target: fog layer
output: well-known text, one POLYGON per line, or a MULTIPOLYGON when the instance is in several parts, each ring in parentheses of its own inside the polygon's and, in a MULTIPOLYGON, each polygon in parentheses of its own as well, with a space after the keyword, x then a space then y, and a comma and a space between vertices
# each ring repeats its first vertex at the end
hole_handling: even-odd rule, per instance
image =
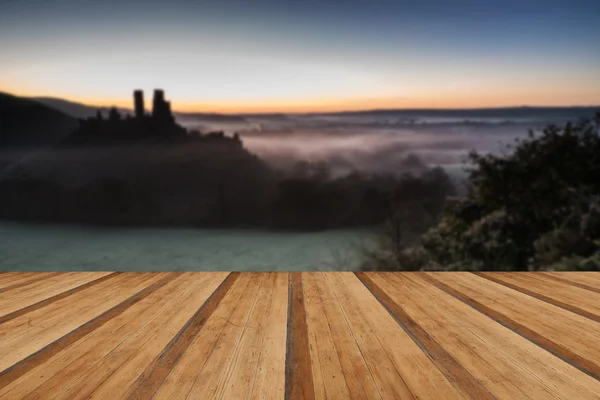
POLYGON ((197 115, 180 116, 179 121, 188 127, 196 129, 224 131, 228 133, 239 132, 247 149, 279 168, 290 169, 299 161, 324 162, 330 165, 334 173, 344 174, 353 170, 371 173, 400 173, 428 166, 443 166, 447 171, 461 174, 464 157, 471 150, 482 152, 499 152, 516 138, 526 136, 529 129, 538 130, 550 123, 560 124, 590 114, 588 109, 525 109, 508 110, 438 111, 400 111, 318 115, 253 115, 231 118, 197 115))

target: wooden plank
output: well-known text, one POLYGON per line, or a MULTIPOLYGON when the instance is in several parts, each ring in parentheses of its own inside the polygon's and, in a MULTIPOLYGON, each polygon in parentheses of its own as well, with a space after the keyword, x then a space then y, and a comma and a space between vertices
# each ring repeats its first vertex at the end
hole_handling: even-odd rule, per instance
POLYGON ((597 393, 600 393, 600 382, 582 372, 548 352, 432 285, 414 274, 406 274, 370 275, 404 310, 477 379, 485 385, 497 398, 570 399, 597 399, 597 393))
MULTIPOLYGON (((110 276, 108 272, 80 282, 80 273, 56 274, 0 293, 0 304, 9 305, 12 299, 26 305, 4 321, 0 315, 0 399, 155 398, 159 399, 208 398, 294 399, 305 398, 390 398, 485 398, 485 393, 496 398, 565 399, 599 399, 600 387, 600 323, 552 303, 557 302, 580 308, 583 313, 595 313, 598 273, 520 273, 501 275, 508 282, 534 292, 534 296, 471 273, 359 273, 365 284, 355 274, 342 272, 308 273, 242 273, 220 294, 228 273, 123 273, 110 276), (460 386, 463 371, 481 386, 483 396, 460 386), (293 392, 289 389, 295 379, 305 389, 293 392)), ((36 274, 23 275, 9 272, 0 274, 0 287, 33 280, 36 274)))
POLYGON ((239 276, 239 273, 231 273, 226 276, 221 278, 218 287, 209 287, 210 291, 210 295, 189 319, 186 323, 164 348, 146 367, 138 376, 136 380, 130 385, 124 394, 122 398, 135 398, 139 399, 152 398, 174 366, 213 313, 239 276))
POLYGON ((62 387, 55 400, 102 399, 118 397, 123 399, 127 390, 153 361, 159 358, 161 350, 177 339, 185 337, 187 333, 193 334, 194 327, 201 321, 199 315, 205 315, 203 306, 209 298, 226 277, 228 273, 216 273, 212 274, 198 274, 189 278, 186 282, 181 284, 180 293, 169 301, 163 311, 134 333, 123 339, 113 350, 100 360, 92 360, 97 362, 73 382, 62 387), (119 389, 121 394, 114 396, 119 389))
MULTIPOLYGON (((543 272, 536 274, 536 277, 542 277, 581 288, 595 292, 600 294, 600 280, 596 282, 588 277, 587 279, 583 280, 583 282, 573 278, 572 274, 567 272, 563 273, 558 273, 543 272)), ((599 277, 600 277, 600 273, 596 273, 599 277)))
POLYGON ((311 356, 309 352, 309 345, 304 293, 301 273, 297 272, 289 274, 289 289, 287 331, 286 374, 285 382, 286 386, 285 399, 314 399, 315 395, 314 388, 313 375, 311 371, 311 356))
POLYGON ((99 301, 108 299, 114 294, 122 290, 129 290, 127 287, 141 284, 155 278, 155 275, 148 273, 143 274, 137 273, 124 276, 117 276, 110 282, 104 282, 90 288, 84 293, 77 293, 72 298, 59 300, 50 304, 42 309, 34 310, 26 315, 9 320, 0 325, 0 347, 7 346, 9 342, 16 342, 23 339, 24 335, 30 335, 37 331, 40 335, 43 331, 49 331, 61 325, 73 315, 80 314, 82 310, 95 306, 99 301))
MULTIPOLYGON (((17 348, 19 342, 26 341, 34 337, 36 332, 40 334, 45 331, 48 332, 64 323, 71 314, 77 312, 82 308, 88 307, 91 302, 95 300, 100 290, 104 289, 101 295, 110 296, 110 291, 118 289, 110 287, 106 283, 91 288, 86 297, 77 294, 75 297, 79 301, 75 304, 67 300, 60 300, 50 305, 46 308, 31 312, 26 316, 18 317, 8 321, 0 325, 0 354, 12 344, 16 344, 17 348)), ((128 278, 116 278, 116 283, 122 283, 124 282, 133 283, 133 279, 139 280, 141 275, 136 275, 137 278, 133 277, 128 278)))
POLYGON ((181 295, 181 289, 194 273, 184 273, 168 282, 108 321, 104 324, 56 354, 52 356, 42 364, 36 366, 20 377, 0 389, 0 398, 6 397, 10 398, 41 397, 48 393, 55 393, 67 383, 72 381, 89 369, 94 364, 89 360, 100 360, 105 356, 127 337, 138 330, 163 311, 171 300, 181 295))
POLYGON ((35 282, 31 285, 14 289, 3 293, 0 297, 0 316, 4 316, 61 293, 109 274, 109 272, 81 272, 79 273, 62 273, 51 276, 35 282))
MULTIPOLYGON (((336 280, 336 273, 314 273, 314 279, 319 297, 319 302, 326 320, 341 366, 351 399, 382 398, 382 393, 377 384, 378 378, 374 377, 359 345, 346 315, 339 301, 340 300, 331 283, 336 280)), ((395 385, 401 389, 404 398, 411 398, 412 394, 398 374, 395 378, 395 385)))
POLYGON ((35 310, 25 315, 10 320, 0 325, 0 355, 4 354, 12 348, 19 348, 33 346, 35 342, 44 341, 43 337, 47 335, 55 336, 58 330, 66 333, 105 311, 105 303, 113 304, 109 308, 159 279, 162 276, 152 273, 135 274, 126 276, 118 276, 113 280, 105 281, 82 292, 77 293, 71 297, 57 301, 41 309, 35 310))
POLYGON ((6 290, 0 298, 0 315, 14 311, 60 292, 60 287, 71 284, 74 281, 78 281, 85 273, 78 274, 73 272, 67 272, 65 273, 53 273, 44 276, 45 279, 41 280, 34 278, 28 278, 35 281, 33 285, 21 289, 17 288, 6 290), (37 296, 36 300, 28 302, 28 298, 37 296), (43 294, 47 291, 51 293, 48 295, 43 294), (8 302, 9 297, 11 301, 8 302))
MULTIPOLYGON (((18 378, 33 368, 47 361, 48 359, 85 336, 124 311, 132 305, 138 302, 176 277, 176 274, 166 275, 154 275, 163 278, 150 285, 145 285, 141 287, 133 286, 134 294, 130 296, 123 301, 119 301, 122 294, 117 298, 118 303, 94 318, 72 330, 65 334, 61 331, 59 331, 53 335, 55 341, 50 341, 46 343, 35 340, 35 346, 18 347, 9 353, 10 357, 4 357, 0 358, 0 371, 0 387, 4 386, 18 378)), ((3 329, 17 318, 2 326, 3 329)), ((123 291, 125 295, 130 294, 126 291, 123 291)))
POLYGON ((58 272, 50 272, 46 273, 24 274, 23 273, 8 277, 9 279, 0 282, 0 293, 30 285, 35 283, 57 275, 62 274, 58 272))
POLYGON ((443 392, 446 399, 457 399, 465 397, 442 373, 436 366, 433 360, 422 350, 356 276, 351 273, 335 273, 335 292, 352 328, 356 340, 384 399, 406 398, 434 398, 443 392))
POLYGON ((4 272, 0 274, 0 289, 3 289, 15 283, 28 280, 33 278, 35 279, 40 275, 44 276, 53 275, 57 272, 4 272))
POLYGON ((600 289, 600 272, 590 271, 583 271, 581 272, 540 272, 536 273, 550 276, 558 277, 564 280, 585 285, 591 287, 595 289, 600 289))
POLYGON ((469 273, 429 273, 420 276, 429 282, 524 337, 596 379, 600 379, 600 345, 600 325, 585 318, 552 305, 469 273), (571 332, 578 332, 572 336, 571 332))
POLYGON ((46 291, 51 291, 57 287, 67 284, 71 281, 87 274, 96 274, 93 272, 54 272, 50 273, 46 273, 41 276, 34 276, 22 281, 18 284, 9 286, 1 291, 6 296, 11 296, 14 301, 20 300, 36 294, 44 293, 46 291))
MULTIPOLYGON (((273 301, 276 278, 276 273, 265 273, 265 280, 261 286, 254 306, 250 314, 247 325, 242 334, 237 350, 231 359, 229 366, 225 384, 218 395, 218 398, 231 399, 239 399, 252 397, 253 386, 258 369, 260 356, 263 350, 262 345, 266 330, 271 328, 266 324, 270 307, 273 301)), ((273 386, 266 388, 271 398, 275 397, 275 390, 285 387, 285 364, 280 364, 279 370, 284 373, 277 376, 272 376, 273 386)), ((277 324, 273 328, 285 329, 288 322, 284 313, 281 319, 274 322, 277 324)), ((281 296, 278 301, 287 301, 287 291, 281 296)), ((263 393, 255 392, 254 397, 262 397, 263 393)), ((285 341, 280 349, 285 355, 285 341)), ((279 394, 285 394, 281 390, 279 394)))
POLYGON ((288 294, 289 274, 285 272, 273 273, 275 280, 273 292, 265 326, 263 326, 263 339, 261 345, 258 364, 250 396, 250 400, 273 400, 285 398, 286 360, 287 322, 288 314, 288 294))
MULTIPOLYGON (((187 398, 195 383, 203 384, 214 383, 218 376, 223 373, 223 364, 229 353, 223 354, 224 357, 216 357, 222 352, 227 352, 231 346, 231 341, 226 340, 226 334, 231 337, 233 328, 244 329, 240 322, 240 313, 248 312, 248 307, 256 293, 257 287, 256 283, 257 275, 250 273, 242 273, 232 286, 208 320, 203 328, 194 339, 157 391, 152 399, 183 399, 187 398)), ((217 392, 214 386, 212 391, 217 392)))
POLYGON ((312 374, 314 383, 314 395, 317 400, 333 398, 342 399, 351 398, 350 393, 338 354, 334 344, 334 339, 322 304, 322 300, 318 292, 315 273, 303 273, 302 282, 306 312, 306 319, 308 338, 309 359, 311 363, 312 374))
POLYGON ((397 303, 379 286, 365 273, 357 273, 357 276, 363 283, 396 320, 402 327, 419 346, 424 351, 435 361, 437 366, 451 383, 469 397, 480 399, 492 399, 495 397, 476 379, 443 347, 433 338, 397 303))
POLYGON ((225 386, 229 377, 229 371, 234 360, 240 349, 240 344, 243 336, 252 322, 250 318, 256 306, 261 287, 264 283, 266 277, 264 273, 252 273, 253 278, 250 282, 247 290, 242 297, 236 308, 231 315, 229 320, 222 333, 190 391, 187 397, 193 399, 218 398, 225 386))
MULTIPOLYGON (((41 273, 29 272, 2 272, 0 275, 0 290, 8 286, 12 285, 13 282, 16 282, 30 279, 41 273)), ((48 273, 44 273, 47 275, 48 273)))
POLYGON ((106 281, 65 299, 59 300, 46 307, 8 321, 0 326, 0 370, 35 352, 85 323, 158 280, 169 273, 135 273, 116 277, 112 280, 106 281))
POLYGON ((527 294, 595 321, 600 323, 600 294, 566 284, 563 284, 557 281, 548 281, 526 272, 516 273, 500 273, 478 272, 476 274, 490 280, 527 294))
POLYGON ((18 310, 6 315, 0 317, 0 324, 39 309, 60 300, 105 281, 118 275, 120 273, 114 272, 103 276, 61 293, 18 310))
MULTIPOLYGON (((387 312, 358 280, 350 273, 324 273, 325 279, 330 284, 331 294, 322 302, 336 304, 348 329, 346 334, 334 332, 335 342, 345 373, 349 375, 347 381, 352 395, 357 394, 356 398, 410 399, 420 396, 426 396, 426 392, 419 389, 420 385, 411 377, 403 375, 410 369, 414 372, 414 378, 419 374, 420 369, 417 363, 410 361, 413 352, 429 362, 429 360, 395 322, 387 312), (394 353, 387 347, 385 342, 394 336, 393 343, 403 358, 396 364, 394 353), (373 329, 374 321, 381 317, 389 323, 391 330, 384 324, 381 332, 373 329), (374 303, 363 302, 361 295, 374 303), (358 383, 362 388, 354 388, 358 383), (371 320, 365 317, 367 312, 371 320), (394 329, 402 333, 395 334, 394 329), (361 308, 366 306, 370 311, 361 308), (345 361, 346 356, 351 359, 345 361), (350 362, 355 365, 350 367, 350 362)), ((448 398, 456 397, 457 393, 438 370, 431 375, 431 388, 438 387, 435 381, 436 376, 449 389, 448 398)))

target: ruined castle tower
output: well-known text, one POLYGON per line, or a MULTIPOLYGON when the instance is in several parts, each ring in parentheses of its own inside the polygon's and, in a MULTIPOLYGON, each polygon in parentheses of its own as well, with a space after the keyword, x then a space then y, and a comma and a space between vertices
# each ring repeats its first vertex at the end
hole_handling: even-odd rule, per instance
POLYGON ((158 119, 162 119, 163 116, 164 118, 164 91, 157 88, 154 92, 153 103, 153 107, 152 114, 154 118, 158 119))
POLYGON ((170 102, 165 101, 164 96, 164 91, 159 89, 154 90, 153 106, 153 110, 152 115, 155 120, 161 122, 165 122, 172 123, 174 120, 171 111, 170 102))
POLYGON ((144 116, 144 100, 143 91, 141 90, 135 90, 134 93, 135 118, 142 119, 144 116))

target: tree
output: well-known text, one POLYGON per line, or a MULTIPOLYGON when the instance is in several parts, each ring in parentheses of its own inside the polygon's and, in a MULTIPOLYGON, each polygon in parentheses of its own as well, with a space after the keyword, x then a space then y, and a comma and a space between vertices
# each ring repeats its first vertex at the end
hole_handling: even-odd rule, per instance
POLYGON ((574 124, 568 123, 562 128, 551 124, 538 137, 531 130, 527 139, 518 141, 510 154, 501 155, 470 153, 469 158, 474 167, 469 174, 470 192, 444 218, 441 224, 426 234, 423 239, 424 246, 438 263, 463 263, 467 269, 481 269, 520 270, 546 268, 561 258, 575 256, 585 259, 596 252, 600 225, 595 216, 597 199, 600 194, 600 112, 594 120, 581 120, 574 124))

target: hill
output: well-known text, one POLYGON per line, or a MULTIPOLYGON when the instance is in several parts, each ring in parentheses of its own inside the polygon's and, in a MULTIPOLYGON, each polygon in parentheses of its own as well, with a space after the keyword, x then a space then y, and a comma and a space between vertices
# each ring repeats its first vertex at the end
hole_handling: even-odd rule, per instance
MULTIPOLYGON (((48 97, 36 97, 32 99, 48 106, 70 116, 77 118, 87 118, 95 116, 98 110, 105 114, 109 111, 109 107, 99 107, 91 106, 58 98, 48 97)), ((118 108, 118 111, 122 114, 132 114, 131 110, 122 108, 118 108)))
POLYGON ((581 117, 593 117, 594 113, 598 110, 598 106, 567 106, 563 107, 559 106, 551 107, 527 106, 519 107, 505 107, 483 108, 457 109, 384 109, 315 113, 311 115, 330 116, 389 116, 419 118, 435 117, 440 118, 464 118, 468 119, 475 118, 492 118, 513 119, 517 118, 552 119, 559 117, 575 120, 581 117))
POLYGON ((209 122, 232 122, 243 123, 247 122, 246 118, 238 115, 230 114, 206 113, 190 113, 174 112, 175 116, 180 118, 195 119, 202 121, 209 122))
POLYGON ((0 93, 0 147, 33 147, 49 145, 56 143, 69 134, 76 128, 78 124, 76 119, 37 101, 4 93, 0 93))
MULTIPOLYGON (((95 116, 99 109, 103 114, 107 114, 110 108, 105 106, 98 107, 53 97, 36 97, 32 99, 71 116, 78 118, 87 118, 95 116)), ((183 112, 174 112, 174 116, 186 119, 196 119, 211 122, 246 122, 246 119, 240 116, 231 114, 206 113, 196 112, 187 113, 183 112)), ((131 115, 133 110, 124 108, 117 108, 118 112, 124 115, 131 115)))

